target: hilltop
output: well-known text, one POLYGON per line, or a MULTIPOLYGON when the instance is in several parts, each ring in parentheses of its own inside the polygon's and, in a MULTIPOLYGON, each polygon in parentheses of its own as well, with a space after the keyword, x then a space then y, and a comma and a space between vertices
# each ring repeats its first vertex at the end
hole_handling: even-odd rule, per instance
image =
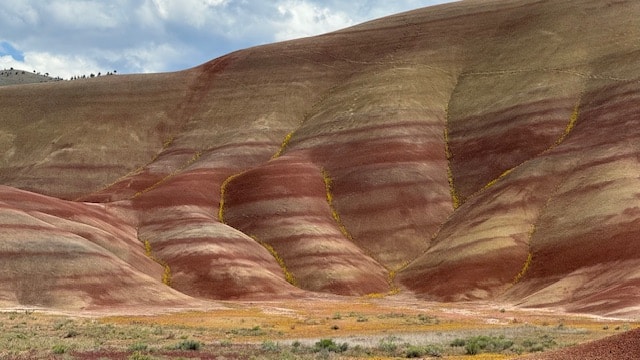
POLYGON ((11 69, 0 70, 0 86, 21 84, 40 83, 56 81, 59 81, 63 79, 51 77, 47 74, 43 75, 39 73, 16 69, 11 68, 11 69))
POLYGON ((177 73, 108 76, 79 81, 0 87, 0 307, 32 306, 70 310, 141 307, 197 307, 214 300, 292 299, 313 296, 407 296, 430 301, 487 301, 516 306, 613 316, 636 316, 639 310, 640 268, 640 125, 640 1, 510 1, 465 1, 411 11, 320 36, 244 49, 177 73))

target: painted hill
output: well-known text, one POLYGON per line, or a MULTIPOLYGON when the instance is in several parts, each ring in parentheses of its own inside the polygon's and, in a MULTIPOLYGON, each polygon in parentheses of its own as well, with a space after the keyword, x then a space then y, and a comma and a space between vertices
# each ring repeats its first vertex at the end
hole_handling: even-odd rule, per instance
POLYGON ((69 308, 146 304, 188 304, 204 299, 243 299, 290 297, 316 292, 354 296, 402 292, 437 301, 490 300, 534 307, 557 307, 571 311, 615 315, 637 314, 640 304, 640 146, 640 4, 636 1, 465 1, 400 14, 325 35, 242 50, 179 73, 113 76, 79 81, 0 87, 0 191, 0 306, 33 305, 69 308))

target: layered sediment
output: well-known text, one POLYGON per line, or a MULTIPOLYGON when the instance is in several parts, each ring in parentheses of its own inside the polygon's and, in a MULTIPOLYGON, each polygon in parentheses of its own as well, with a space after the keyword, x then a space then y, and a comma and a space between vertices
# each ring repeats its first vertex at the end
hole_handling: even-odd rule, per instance
POLYGON ((639 3, 631 1, 513 1, 499 2, 461 2, 407 12, 320 36, 240 50, 186 71, 165 74, 113 76, 67 82, 0 87, 0 231, 0 303, 4 306, 36 306, 76 308, 139 304, 194 304, 201 300, 286 298, 318 293, 352 296, 406 294, 437 301, 490 300, 532 307, 553 307, 571 311, 624 316, 638 312, 640 249, 635 240, 640 233, 640 126, 640 48, 639 3))

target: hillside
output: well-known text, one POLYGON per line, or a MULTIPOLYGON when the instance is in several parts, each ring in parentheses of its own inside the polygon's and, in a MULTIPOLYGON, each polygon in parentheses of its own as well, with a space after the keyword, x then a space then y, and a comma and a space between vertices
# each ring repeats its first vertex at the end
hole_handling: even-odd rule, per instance
POLYGON ((181 72, 149 75, 120 75, 75 81, 0 87, 0 258, 0 306, 39 306, 70 309, 147 305, 172 306, 197 304, 210 299, 275 299, 325 293, 350 296, 406 294, 433 301, 487 300, 523 306, 620 316, 637 315, 640 308, 640 165, 640 1, 569 0, 553 1, 513 0, 505 1, 465 1, 403 13, 325 35, 241 50, 181 72))
POLYGON ((42 75, 39 73, 31 73, 27 71, 14 69, 13 68, 9 69, 0 70, 0 86, 9 85, 26 84, 58 81, 62 80, 59 78, 54 78, 47 75, 49 74, 42 75))

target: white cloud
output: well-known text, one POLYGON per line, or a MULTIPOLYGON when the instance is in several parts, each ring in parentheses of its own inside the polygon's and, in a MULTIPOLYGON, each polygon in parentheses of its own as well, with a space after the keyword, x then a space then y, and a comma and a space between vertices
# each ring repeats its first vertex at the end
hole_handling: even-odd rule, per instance
POLYGON ((167 71, 167 67, 178 58, 188 54, 185 50, 182 51, 169 44, 152 44, 141 47, 126 49, 122 52, 111 57, 114 60, 125 63, 128 68, 136 70, 134 72, 150 73, 167 71))
POLYGON ((4 27, 13 27, 24 28, 36 25, 40 19, 39 13, 34 6, 31 1, 25 0, 19 0, 12 3, 10 7, 6 3, 0 6, 0 23, 2 23, 4 27))
POLYGON ((188 25, 197 28, 201 28, 207 24, 211 24, 217 13, 216 8, 224 6, 230 0, 182 0, 178 1, 174 0, 152 0, 151 3, 146 2, 146 7, 152 4, 160 19, 171 21, 188 25))
POLYGON ((88 75, 95 72, 99 67, 96 61, 90 58, 79 56, 71 56, 57 55, 44 52, 26 52, 24 55, 24 61, 20 61, 16 60, 9 55, 0 57, 0 63, 2 68, 12 68, 30 71, 35 70, 42 73, 48 73, 52 76, 58 76, 67 79, 75 75, 88 75))
POLYGON ((53 22, 62 28, 66 27, 72 29, 98 29, 105 30, 114 28, 120 25, 121 15, 115 5, 109 2, 91 1, 79 1, 58 0, 47 2, 43 10, 47 13, 48 20, 53 22))
POLYGON ((292 0, 279 2, 277 9, 281 17, 273 23, 276 30, 274 38, 278 41, 320 34, 328 32, 353 25, 353 21, 346 13, 339 11, 333 11, 327 7, 318 6, 308 1, 292 0))

